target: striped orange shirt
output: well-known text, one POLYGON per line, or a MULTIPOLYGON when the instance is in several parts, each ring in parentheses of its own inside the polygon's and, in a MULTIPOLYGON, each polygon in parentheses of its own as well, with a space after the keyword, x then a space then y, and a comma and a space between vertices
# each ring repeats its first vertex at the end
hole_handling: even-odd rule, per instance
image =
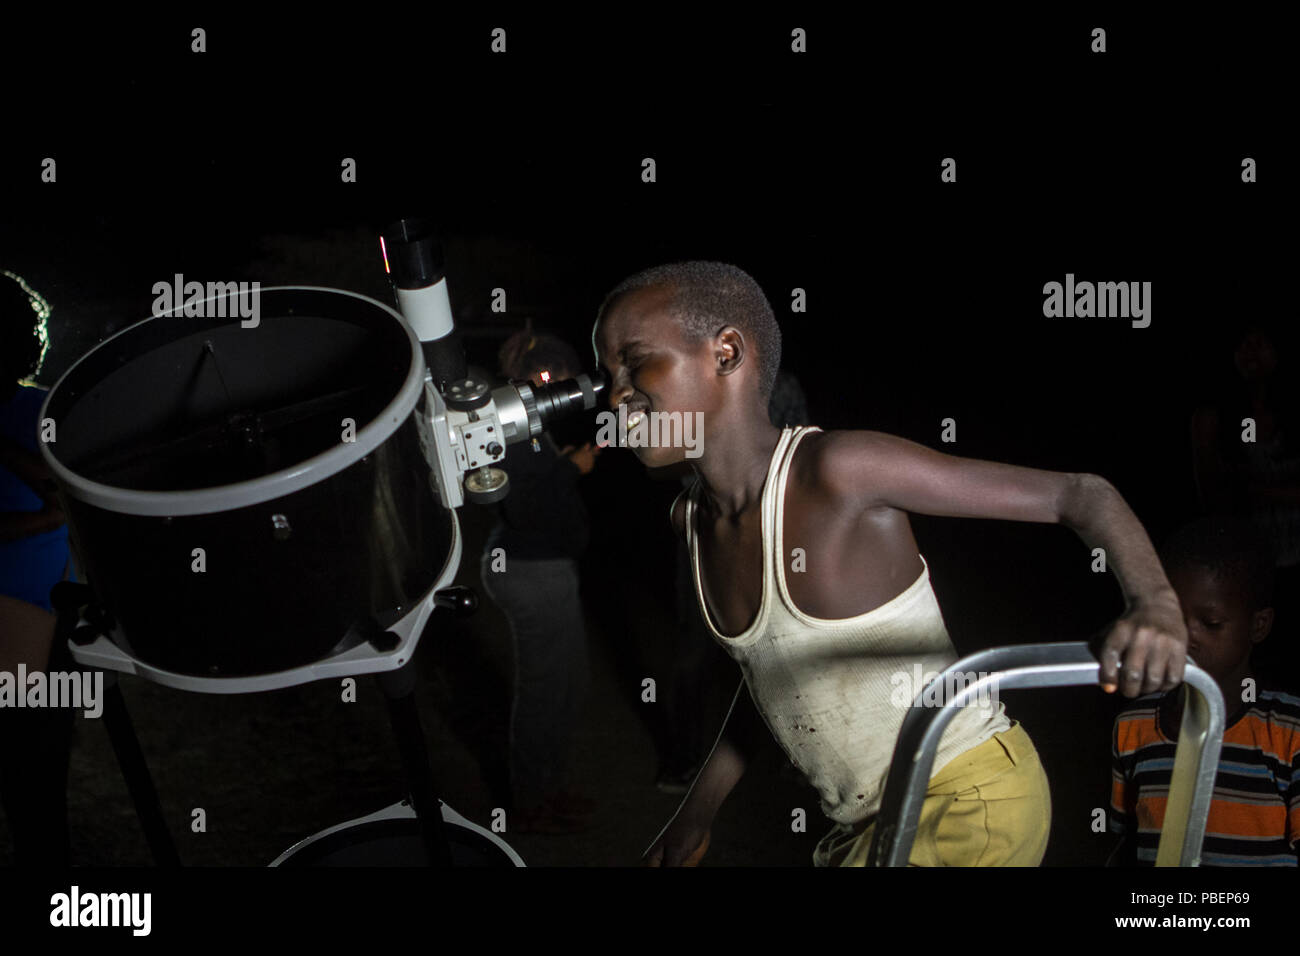
MULTIPOLYGON (((1267 689, 1226 727, 1202 851, 1203 866, 1298 866, 1297 841, 1300 837, 1300 698, 1267 689)), ((1137 863, 1154 864, 1177 744, 1166 736, 1159 724, 1158 707, 1163 695, 1153 694, 1139 698, 1115 720, 1112 743, 1111 830, 1135 842, 1137 863)))

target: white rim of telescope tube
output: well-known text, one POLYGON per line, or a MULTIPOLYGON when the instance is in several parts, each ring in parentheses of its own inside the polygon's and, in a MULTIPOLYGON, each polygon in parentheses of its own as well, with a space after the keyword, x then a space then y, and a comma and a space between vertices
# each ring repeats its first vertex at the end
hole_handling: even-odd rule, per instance
MULTIPOLYGON (((217 513, 263 503, 300 491, 340 472, 378 448, 400 428, 416 406, 423 390, 424 362, 419 340, 399 312, 375 299, 345 290, 312 286, 276 286, 259 289, 260 293, 304 291, 343 295, 365 302, 389 314, 406 333, 411 349, 411 364, 400 392, 377 417, 358 431, 355 441, 341 444, 291 467, 259 478, 217 487, 179 491, 139 491, 102 484, 77 475, 56 459, 44 441, 39 449, 47 464, 76 498, 96 507, 128 515, 171 517, 217 513)), ((57 381, 42 405, 40 417, 44 421, 50 399, 66 378, 93 354, 139 326, 139 321, 112 335, 81 358, 57 381)), ((155 321, 172 317, 170 312, 142 321, 155 321)), ((212 296, 202 302, 225 297, 212 296)))

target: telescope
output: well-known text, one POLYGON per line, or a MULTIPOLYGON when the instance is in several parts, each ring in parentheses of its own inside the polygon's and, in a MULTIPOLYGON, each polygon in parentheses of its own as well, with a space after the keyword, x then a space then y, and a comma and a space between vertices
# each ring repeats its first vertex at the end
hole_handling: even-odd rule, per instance
MULTIPOLYGON (((470 614, 478 604, 471 589, 452 585, 463 555, 457 508, 501 500, 510 490, 501 464, 508 445, 533 440, 559 419, 594 408, 607 383, 599 371, 543 386, 514 381, 498 385, 469 374, 453 318, 440 243, 426 220, 402 219, 383 229, 379 244, 397 308, 349 291, 311 286, 227 287, 177 303, 107 338, 70 368, 52 388, 40 413, 47 439, 39 449, 57 484, 83 584, 61 583, 53 594, 59 632, 79 664, 199 693, 248 693, 367 673, 380 674, 406 764, 413 797, 362 825, 389 831, 417 818, 430 862, 452 862, 457 853, 519 860, 496 836, 473 826, 437 800, 414 707, 411 659, 435 609, 470 614), (251 294, 257 321, 245 323, 251 294)), ((142 759, 122 764, 157 859, 176 862, 142 759)), ((119 754, 139 751, 119 697, 104 716, 119 754)))

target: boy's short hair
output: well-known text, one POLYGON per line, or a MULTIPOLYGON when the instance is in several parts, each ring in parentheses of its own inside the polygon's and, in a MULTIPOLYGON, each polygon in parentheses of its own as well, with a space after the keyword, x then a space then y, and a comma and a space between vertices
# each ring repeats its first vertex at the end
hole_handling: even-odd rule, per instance
POLYGON ((1159 550, 1159 555, 1166 572, 1195 565, 1206 569, 1233 582, 1254 611, 1272 606, 1275 577, 1273 549, 1255 527, 1246 519, 1231 515, 1209 515, 1187 523, 1167 537, 1159 550))
POLYGON ((522 330, 508 337, 498 352, 498 360, 501 372, 511 379, 530 379, 533 374, 548 370, 552 372, 552 381, 557 380, 555 370, 562 369, 575 376, 581 371, 581 362, 576 350, 561 339, 549 333, 522 330))
POLYGON ((748 342, 756 343, 759 393, 764 402, 770 397, 781 360, 781 333, 769 301, 756 281, 747 273, 734 265, 710 261, 688 261, 662 265, 641 271, 619 283, 604 299, 597 314, 597 321, 601 320, 615 301, 625 294, 653 287, 669 287, 673 292, 669 312, 679 324, 689 342, 696 343, 710 338, 727 325, 738 327, 748 342))

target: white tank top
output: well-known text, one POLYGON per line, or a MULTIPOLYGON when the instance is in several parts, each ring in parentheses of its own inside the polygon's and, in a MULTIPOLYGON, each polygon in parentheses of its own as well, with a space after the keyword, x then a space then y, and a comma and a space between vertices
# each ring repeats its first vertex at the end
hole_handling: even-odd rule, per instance
MULTIPOLYGON (((805 434, 822 430, 813 426, 791 426, 784 428, 768 470, 762 498, 763 588, 761 604, 755 619, 743 633, 730 637, 720 634, 708 610, 701 582, 695 516, 698 481, 687 490, 685 520, 695 589, 703 617, 715 640, 737 661, 758 710, 785 753, 821 794, 823 812, 836 823, 855 823, 877 812, 903 716, 926 682, 957 659, 930 581, 927 562, 917 580, 890 601, 859 616, 841 619, 812 618, 795 607, 786 585, 783 536, 785 487, 794 451, 805 434)), ((1002 702, 987 700, 962 708, 945 730, 937 752, 932 775, 960 753, 1011 727, 1002 702)))

